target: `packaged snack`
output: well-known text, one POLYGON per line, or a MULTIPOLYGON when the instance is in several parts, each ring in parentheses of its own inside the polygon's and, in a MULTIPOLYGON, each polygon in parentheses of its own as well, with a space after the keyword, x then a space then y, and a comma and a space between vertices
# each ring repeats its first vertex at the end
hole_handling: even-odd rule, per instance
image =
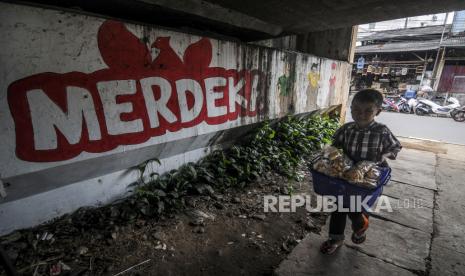
POLYGON ((372 167, 365 175, 365 178, 369 180, 373 180, 377 181, 379 178, 381 174, 380 170, 375 166, 376 167, 372 167))
POLYGON ((343 178, 351 183, 361 183, 363 180, 363 175, 360 170, 355 167, 354 167, 350 169, 343 174, 343 178))
POLYGON ((355 163, 355 167, 359 169, 362 173, 364 175, 374 167, 377 165, 373 162, 369 161, 361 161, 356 164, 355 163))
POLYGON ((327 170, 325 174, 331 177, 340 177, 341 175, 341 171, 340 171, 335 168, 330 166, 328 170, 327 170))
POLYGON ((320 158, 313 164, 313 169, 321 173, 325 174, 328 170, 330 167, 330 163, 328 159, 320 158))
POLYGON ((326 175, 333 177, 342 177, 343 173, 349 169, 350 169, 353 164, 352 160, 345 155, 341 150, 336 148, 332 146, 326 146, 317 156, 317 157, 313 159, 313 168, 317 171, 326 175))
POLYGON ((323 158, 329 159, 331 161, 336 159, 340 156, 342 155, 342 151, 332 146, 325 146, 327 147, 323 148, 322 153, 323 158))
POLYGON ((353 163, 352 160, 343 154, 341 154, 338 158, 331 161, 331 166, 341 173, 341 174, 348 170, 352 167, 353 163))
POLYGON ((349 182, 358 186, 371 189, 376 188, 381 174, 375 162, 367 161, 361 161, 354 165, 352 160, 345 155, 341 150, 331 146, 327 146, 319 152, 313 159, 313 169, 323 174, 330 176, 330 177, 341 178, 349 182))
POLYGON ((343 175, 344 179, 345 179, 351 183, 355 184, 358 186, 371 189, 377 187, 378 180, 381 174, 378 168, 374 162, 368 161, 359 162, 343 175))

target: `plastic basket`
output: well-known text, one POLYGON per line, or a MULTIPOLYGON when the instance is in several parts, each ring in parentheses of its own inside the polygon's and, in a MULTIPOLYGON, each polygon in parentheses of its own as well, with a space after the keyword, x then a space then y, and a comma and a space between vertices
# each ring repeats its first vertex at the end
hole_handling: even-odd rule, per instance
POLYGON ((344 202, 342 206, 346 207, 350 206, 350 196, 360 196, 363 201, 367 196, 371 196, 367 203, 371 208, 378 198, 382 193, 384 184, 385 185, 388 183, 391 177, 391 168, 387 167, 379 167, 381 173, 380 178, 378 181, 377 188, 373 189, 369 189, 357 186, 346 181, 338 178, 334 178, 323 174, 311 169, 310 170, 312 174, 314 193, 324 196, 342 196, 344 202))

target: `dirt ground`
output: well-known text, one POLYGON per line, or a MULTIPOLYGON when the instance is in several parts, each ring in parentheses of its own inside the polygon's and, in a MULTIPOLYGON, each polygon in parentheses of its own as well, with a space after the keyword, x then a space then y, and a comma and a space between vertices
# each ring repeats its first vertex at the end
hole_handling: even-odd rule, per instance
MULTIPOLYGON (((18 270, 26 275, 271 275, 273 271, 287 255, 310 231, 318 233, 326 218, 326 214, 308 213, 302 206, 294 213, 265 213, 263 209, 263 196, 285 194, 291 189, 294 194, 307 193, 312 192, 308 174, 303 169, 304 181, 290 183, 285 179, 271 172, 241 191, 231 189, 222 194, 191 197, 187 199, 188 208, 177 214, 172 214, 156 219, 140 219, 124 221, 113 218, 126 211, 111 205, 93 209, 82 209, 70 215, 65 216, 51 223, 13 233, 0 239, 1 244, 12 260, 18 270)), ((6 273, 0 269, 0 275, 6 273)))

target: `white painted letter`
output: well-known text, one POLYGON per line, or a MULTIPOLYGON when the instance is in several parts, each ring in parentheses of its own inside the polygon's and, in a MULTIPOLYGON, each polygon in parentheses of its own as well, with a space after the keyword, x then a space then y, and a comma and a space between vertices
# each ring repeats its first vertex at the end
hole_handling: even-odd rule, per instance
POLYGON ((116 103, 116 96, 121 95, 136 94, 136 84, 134 80, 115 80, 111 81, 98 82, 97 86, 102 102, 108 134, 115 135, 139 132, 143 131, 142 119, 138 119, 131 121, 121 121, 121 114, 125 113, 129 113, 133 111, 132 103, 127 102, 123 103, 116 103))
POLYGON ((66 88, 67 98, 67 112, 65 112, 45 94, 43 90, 39 89, 31 90, 27 92, 27 97, 29 105, 34 134, 34 141, 35 149, 40 150, 48 150, 57 148, 57 136, 55 127, 64 135, 70 144, 76 144, 81 140, 83 125, 83 117, 85 120, 90 140, 101 140, 101 135, 100 128, 91 94, 86 89, 78 87, 71 86, 66 88))
POLYGON ((228 78, 229 90, 229 112, 233 114, 236 110, 236 102, 238 103, 245 108, 247 108, 247 103, 246 99, 242 96, 237 93, 244 87, 244 78, 240 79, 236 86, 235 84, 234 86, 234 78, 230 77, 228 78))
POLYGON ((172 89, 170 83, 165 79, 158 77, 148 77, 140 80, 147 110, 149 116, 150 124, 151 128, 155 128, 160 125, 158 117, 158 113, 164 117, 164 119, 170 123, 173 123, 177 121, 175 114, 166 106, 170 98, 172 89), (160 99, 156 100, 153 91, 152 86, 156 85, 160 87, 160 99))
POLYGON ((203 101, 204 99, 202 89, 200 85, 197 81, 190 79, 183 79, 176 81, 176 88, 178 96, 178 99, 181 117, 181 123, 189 122, 195 119, 200 113, 202 109, 203 105, 203 101), (187 97, 186 93, 189 92, 194 96, 194 105, 192 109, 188 109, 187 97))
POLYGON ((214 77, 205 79, 206 95, 207 108, 207 112, 209 117, 215 117, 222 116, 227 114, 227 106, 216 106, 215 103, 216 99, 223 98, 225 92, 215 92, 214 89, 216 87, 223 87, 227 84, 227 80, 222 77, 214 77))
POLYGON ((256 110, 257 105, 257 101, 258 91, 257 92, 258 87, 259 75, 255 75, 253 78, 252 83, 252 89, 250 99, 250 111, 253 112, 256 110))

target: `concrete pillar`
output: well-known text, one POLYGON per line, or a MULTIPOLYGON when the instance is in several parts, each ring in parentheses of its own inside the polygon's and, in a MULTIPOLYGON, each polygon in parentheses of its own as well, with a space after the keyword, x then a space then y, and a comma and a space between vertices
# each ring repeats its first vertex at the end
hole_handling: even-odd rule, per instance
POLYGON ((324 57, 351 62, 353 61, 358 26, 350 27, 316 32, 312 32, 296 36, 296 50, 300 52, 308 53, 324 57))

